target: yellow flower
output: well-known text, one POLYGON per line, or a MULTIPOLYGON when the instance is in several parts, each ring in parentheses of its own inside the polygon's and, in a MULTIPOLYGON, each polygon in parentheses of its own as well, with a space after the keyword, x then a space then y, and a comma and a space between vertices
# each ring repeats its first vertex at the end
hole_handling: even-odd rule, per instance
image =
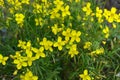
POLYGON ((103 14, 102 15, 103 11, 100 9, 98 8, 100 7, 96 7, 96 16, 98 19, 99 24, 100 23, 103 22, 102 16, 103 14))
POLYGON ((26 70, 28 71, 24 74, 26 75, 20 75, 20 79, 23 80, 38 80, 38 76, 34 76, 32 72, 30 70, 26 70))
POLYGON ((47 0, 42 0, 42 2, 47 3, 47 0))
POLYGON ((59 16, 61 15, 57 12, 59 11, 58 8, 53 8, 51 12, 49 13, 51 14, 50 17, 52 19, 61 17, 59 16))
POLYGON ((77 56, 79 52, 77 50, 77 45, 76 44, 72 44, 68 53, 69 54, 71 55, 71 58, 75 56, 76 54, 77 56))
POLYGON ((2 6, 3 8, 4 4, 4 0, 0 0, 0 6, 2 6))
POLYGON ((15 70, 13 73, 13 75, 17 75, 18 71, 19 70, 15 70))
POLYGON ((35 60, 35 57, 31 56, 33 55, 31 51, 30 55, 28 52, 27 54, 26 61, 28 64, 28 66, 31 66, 33 61, 35 60))
POLYGON ((109 23, 112 23, 114 21, 118 21, 119 17, 120 16, 116 14, 117 9, 114 7, 113 6, 109 12, 107 9, 104 9, 104 11, 103 15, 109 23))
POLYGON ((106 21, 109 17, 110 13, 111 12, 106 9, 104 9, 104 11, 103 15, 106 19, 106 21))
POLYGON ((91 7, 90 9, 91 3, 88 2, 86 6, 81 9, 85 12, 86 12, 86 14, 87 16, 91 14, 92 12, 91 7))
POLYGON ((104 52, 104 48, 101 48, 96 50, 96 54, 103 54, 104 52))
POLYGON ((33 4, 34 9, 33 12, 36 13, 40 13, 44 10, 42 10, 42 5, 40 5, 36 3, 33 4))
POLYGON ((8 60, 8 57, 3 57, 2 53, 1 55, 0 53, 0 63, 2 63, 2 65, 6 65, 6 61, 8 60))
POLYGON ((79 31, 77 32, 76 30, 72 30, 71 34, 71 38, 70 42, 72 42, 77 41, 75 42, 80 42, 80 38, 81 32, 79 31))
POLYGON ((76 3, 80 2, 80 0, 75 0, 76 3))
POLYGON ((90 46, 93 44, 90 42, 85 42, 84 49, 90 49, 90 46))
POLYGON ((45 57, 46 56, 44 52, 43 53, 44 49, 43 47, 38 48, 40 49, 34 48, 32 46, 32 50, 35 54, 36 52, 35 58, 38 59, 41 57, 45 57))
POLYGON ((26 44, 26 45, 23 46, 23 49, 28 50, 32 49, 31 48, 31 42, 29 40, 26 44))
POLYGON ((13 55, 15 56, 11 55, 11 58, 14 59, 13 63, 16 64, 17 69, 21 69, 22 67, 26 67, 27 66, 26 57, 21 56, 21 53, 24 51, 16 51, 15 55, 13 55))
POLYGON ((22 9, 21 2, 17 0, 15 0, 13 3, 14 9, 17 10, 21 10, 22 9))
POLYGON ((40 42, 40 46, 41 44, 45 49, 46 50, 50 50, 52 52, 53 51, 52 47, 53 43, 52 41, 46 40, 48 39, 44 37, 43 39, 44 40, 40 42))
POLYGON ((63 18, 67 16, 68 15, 70 15, 69 7, 68 4, 65 8, 61 8, 62 14, 62 16, 63 18))
POLYGON ((17 23, 18 24, 22 26, 24 21, 25 16, 23 14, 19 13, 15 14, 15 19, 17 23))
POLYGON ((103 30, 104 35, 105 33, 105 38, 108 38, 109 36, 109 28, 106 26, 103 30))
POLYGON ((114 29, 115 28, 117 27, 116 24, 113 23, 112 25, 114 29))
POLYGON ((57 42, 55 42, 53 46, 56 47, 58 47, 58 50, 62 50, 62 48, 65 44, 65 41, 62 41, 62 39, 59 35, 57 42))
POLYGON ((91 80, 91 78, 88 74, 88 70, 84 70, 84 73, 79 75, 80 77, 81 78, 83 79, 81 80, 91 80))
POLYGON ((21 0, 21 3, 28 4, 29 4, 29 0, 21 0))
POLYGON ((58 24, 53 24, 55 25, 51 27, 52 29, 52 33, 53 31, 54 35, 58 35, 56 34, 62 30, 62 28, 58 28, 58 24))
POLYGON ((102 12, 104 12, 100 9, 98 8, 100 7, 96 7, 96 17, 97 17, 101 18, 102 16, 102 12))
POLYGON ((26 42, 21 40, 17 41, 19 42, 18 47, 24 48, 24 47, 26 44, 26 42))
POLYGON ((65 36, 65 40, 68 41, 71 36, 71 29, 69 28, 67 28, 67 30, 62 32, 62 35, 65 36))
POLYGON ((60 6, 61 6, 65 3, 64 2, 59 0, 57 0, 53 1, 54 4, 60 6))
POLYGON ((59 10, 60 10, 64 3, 65 2, 58 0, 56 0, 52 2, 57 6, 55 7, 59 10))
POLYGON ((22 67, 26 67, 27 65, 26 61, 25 63, 26 59, 25 61, 24 58, 20 56, 20 58, 19 56, 17 60, 16 58, 13 63, 17 65, 17 69, 21 69, 22 67))
POLYGON ((109 33, 109 29, 110 28, 106 27, 103 29, 103 33, 109 33))
POLYGON ((104 52, 104 48, 103 47, 99 49, 95 49, 97 50, 91 52, 91 54, 90 52, 91 56, 103 54, 104 52))
POLYGON ((41 18, 35 18, 35 20, 36 26, 40 25, 41 27, 43 24, 43 19, 41 18))

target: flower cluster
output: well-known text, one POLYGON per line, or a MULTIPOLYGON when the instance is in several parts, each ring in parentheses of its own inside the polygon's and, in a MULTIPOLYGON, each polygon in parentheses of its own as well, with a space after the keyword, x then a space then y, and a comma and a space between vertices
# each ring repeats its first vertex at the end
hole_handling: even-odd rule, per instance
MULTIPOLYGON (((82 80, 90 80, 97 75, 97 72, 101 76, 104 70, 104 66, 101 66, 101 64, 106 64, 100 60, 105 60, 105 57, 98 57, 102 55, 107 56, 109 55, 103 53, 106 53, 110 52, 115 53, 106 48, 114 48, 114 51, 119 52, 117 48, 118 48, 119 40, 119 31, 120 13, 117 13, 117 8, 113 7, 109 10, 105 9, 101 9, 101 8, 97 6, 93 6, 90 2, 86 2, 83 0, 0 0, 0 21, 2 21, 0 24, 0 47, 5 45, 6 51, 0 50, 1 54, 0 55, 0 63, 8 67, 9 65, 6 65, 6 60, 11 67, 11 63, 14 70, 15 68, 13 75, 18 78, 22 80, 37 80, 39 79, 44 80, 48 78, 50 80, 54 79, 58 80, 58 73, 63 76, 65 76, 64 80, 73 80, 79 78, 77 77, 75 78, 66 76, 66 74, 71 75, 79 74, 83 69, 85 69, 83 73, 79 75, 82 80), (1 38, 1 36, 6 38, 4 42, 1 38), (88 68, 91 73, 88 74, 88 72, 85 68, 88 68), (4 30, 3 26, 8 31, 6 34, 4 30), (118 37, 112 41, 114 35, 118 37), (54 70, 52 75, 51 75, 51 70, 54 70), (11 56, 2 56, 7 54, 11 56), (110 40, 110 44, 106 41, 110 40), (114 47, 114 43, 118 45, 114 47), (7 61, 9 57, 10 61, 7 61), (64 72, 58 72, 62 70, 64 72), (36 76, 34 76, 34 72, 36 76)), ((105 78, 101 78, 101 80, 103 79, 105 78)), ((0 68, 1 69, 1 64, 0 68)))

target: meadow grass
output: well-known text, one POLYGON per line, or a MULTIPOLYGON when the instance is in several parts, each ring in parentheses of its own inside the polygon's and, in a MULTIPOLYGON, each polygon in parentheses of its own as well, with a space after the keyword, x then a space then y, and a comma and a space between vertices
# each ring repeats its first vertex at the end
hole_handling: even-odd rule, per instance
POLYGON ((120 71, 120 13, 117 13, 117 9, 113 6, 110 10, 105 9, 100 5, 104 5, 98 2, 97 5, 95 0, 86 0, 88 1, 80 0, 0 0, 0 79, 11 80, 119 80, 120 76, 116 76, 120 71))

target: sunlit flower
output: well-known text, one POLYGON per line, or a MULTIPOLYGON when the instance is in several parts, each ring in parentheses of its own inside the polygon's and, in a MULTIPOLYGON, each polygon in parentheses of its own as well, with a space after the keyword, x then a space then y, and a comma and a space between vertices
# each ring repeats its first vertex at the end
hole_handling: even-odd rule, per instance
POLYGON ((62 35, 65 36, 65 40, 68 41, 70 39, 71 35, 71 29, 69 28, 67 28, 67 30, 62 32, 62 35))
POLYGON ((101 22, 99 23, 103 22, 102 16, 103 16, 102 12, 103 13, 102 9, 101 9, 98 7, 96 7, 96 17, 98 18, 98 22, 101 22))
POLYGON ((103 48, 96 49, 96 50, 91 52, 91 54, 90 52, 91 56, 98 55, 100 55, 104 53, 104 48, 102 47, 103 48))
POLYGON ((44 21, 43 20, 41 17, 39 18, 35 18, 36 27, 37 26, 39 25, 42 26, 44 21))
POLYGON ((50 50, 52 53, 53 49, 52 48, 53 42, 49 40, 46 40, 48 39, 44 37, 43 39, 44 40, 40 42, 40 46, 41 44, 43 46, 45 50, 50 50))
POLYGON ((80 42, 80 38, 81 32, 80 31, 72 30, 71 34, 71 38, 70 42, 75 42, 73 41, 80 42))
POLYGON ((77 56, 79 52, 77 50, 77 46, 78 45, 74 44, 70 46, 70 49, 68 53, 71 57, 71 58, 75 56, 76 54, 77 56))
POLYGON ((81 78, 83 79, 81 80, 91 80, 91 78, 88 73, 88 70, 84 70, 84 73, 79 75, 80 77, 81 78))
POLYGON ((29 4, 30 1, 28 0, 21 0, 21 3, 28 4, 29 4))
POLYGON ((23 75, 20 75, 20 79, 23 80, 38 80, 38 76, 34 76, 32 72, 30 70, 26 70, 28 71, 23 75))
POLYGON ((62 50, 64 45, 65 45, 65 41, 62 41, 62 38, 59 36, 57 40, 58 41, 54 43, 54 47, 58 47, 58 50, 62 50))
POLYGON ((65 8, 61 8, 62 13, 62 17, 64 17, 70 15, 69 7, 68 4, 65 8))
POLYGON ((2 53, 1 55, 0 53, 0 63, 2 63, 2 65, 6 65, 6 61, 8 60, 8 57, 3 57, 2 53))
POLYGON ((23 14, 19 13, 18 13, 16 14, 15 15, 15 19, 17 23, 17 24, 22 25, 23 25, 24 20, 25 16, 23 14))
POLYGON ((109 36, 109 28, 106 26, 103 30, 104 35, 105 33, 105 38, 108 38, 109 36))
POLYGON ((58 28, 58 24, 53 24, 55 25, 51 27, 52 29, 52 33, 53 31, 54 35, 58 35, 56 34, 62 30, 62 28, 58 28))
POLYGON ((46 57, 45 52, 44 54, 44 49, 45 48, 41 47, 39 49, 32 47, 32 50, 35 54, 36 52, 35 58, 38 59, 41 57, 46 57))
POLYGON ((91 7, 91 3, 88 2, 86 6, 81 9, 85 12, 86 12, 86 15, 90 15, 92 12, 91 8, 89 7, 91 7))
POLYGON ((43 9, 42 11, 42 5, 40 5, 36 3, 33 4, 34 9, 33 12, 36 13, 42 13, 43 9))
POLYGON ((19 57, 16 59, 14 59, 13 63, 16 64, 17 68, 17 69, 21 69, 22 67, 26 67, 27 65, 27 63, 25 59, 24 60, 22 56, 21 56, 19 57))
POLYGON ((60 13, 57 12, 60 11, 56 8, 53 8, 51 12, 50 11, 51 16, 50 17, 51 19, 58 18, 60 17, 60 13))
POLYGON ((90 46, 93 44, 90 42, 85 42, 85 44, 83 48, 86 49, 90 49, 90 46))
POLYGON ((2 6, 3 8, 4 4, 4 0, 0 0, 0 6, 2 6))
POLYGON ((75 0, 76 3, 80 2, 80 0, 75 0))

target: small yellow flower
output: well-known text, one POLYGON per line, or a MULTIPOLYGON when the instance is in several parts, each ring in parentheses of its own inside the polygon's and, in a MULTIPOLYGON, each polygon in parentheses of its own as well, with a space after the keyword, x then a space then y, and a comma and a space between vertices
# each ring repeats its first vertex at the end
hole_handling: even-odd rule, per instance
POLYGON ((73 41, 80 42, 80 38, 81 32, 80 31, 72 30, 71 34, 71 38, 70 42, 75 42, 73 41))
POLYGON ((18 47, 19 47, 23 48, 26 44, 26 42, 21 40, 17 41, 19 42, 18 47))
POLYGON ((40 5, 36 3, 34 3, 33 6, 34 8, 33 13, 40 13, 44 10, 42 10, 42 5, 40 5))
POLYGON ((58 47, 58 50, 62 50, 64 48, 61 48, 65 45, 65 41, 62 41, 62 39, 59 35, 57 42, 55 42, 53 46, 56 47, 58 47))
POLYGON ((51 12, 49 13, 51 14, 50 18, 52 19, 56 18, 60 18, 60 13, 57 12, 59 11, 58 8, 53 8, 51 12))
POLYGON ((26 70, 28 71, 24 74, 26 75, 20 75, 20 79, 23 80, 38 80, 38 76, 34 76, 32 72, 30 70, 26 70))
POLYGON ((104 52, 104 48, 101 48, 96 50, 96 54, 103 54, 104 52))
POLYGON ((53 42, 49 40, 46 40, 48 39, 44 37, 43 39, 44 40, 40 42, 40 46, 41 44, 45 49, 46 50, 50 50, 52 53, 53 49, 52 47, 53 43, 53 42))
POLYGON ((62 35, 65 36, 65 40, 68 41, 71 36, 71 29, 69 28, 67 28, 67 30, 62 32, 62 35))
POLYGON ((93 44, 90 42, 85 42, 84 49, 90 49, 90 46, 93 44))
POLYGON ((6 65, 6 61, 8 60, 8 57, 3 57, 2 53, 1 55, 0 53, 0 63, 2 63, 2 65, 6 65))
POLYGON ((104 48, 102 47, 103 48, 96 49, 96 50, 91 52, 91 54, 90 52, 91 56, 98 55, 100 55, 104 53, 104 48))
POLYGON ((4 4, 4 0, 0 0, 0 6, 2 6, 3 8, 4 4))
POLYGON ((18 24, 22 26, 24 21, 25 16, 23 14, 19 13, 15 14, 15 19, 17 23, 18 24))
POLYGON ((56 0, 52 2, 56 5, 62 6, 64 3, 64 2, 59 0, 56 0))
POLYGON ((22 67, 26 67, 27 65, 26 61, 25 63, 26 60, 22 59, 23 58, 19 59, 19 56, 17 60, 16 58, 13 63, 17 65, 17 69, 21 69, 22 67))
POLYGON ((117 27, 116 24, 112 23, 114 24, 112 24, 114 29, 115 28, 117 27))
POLYGON ((109 28, 106 26, 103 30, 104 35, 105 33, 105 38, 108 38, 109 36, 109 28))
POLYGON ((62 30, 62 28, 58 28, 58 24, 53 24, 55 25, 51 27, 52 29, 52 33, 53 31, 54 35, 58 35, 56 34, 62 30))
POLYGON ((88 2, 86 6, 81 9, 85 12, 86 12, 86 14, 87 16, 91 14, 92 12, 91 8, 89 7, 91 7, 91 3, 88 2))
POLYGON ((29 4, 30 1, 28 0, 21 0, 21 3, 28 4, 29 4))
POLYGON ((33 61, 35 60, 35 57, 33 57, 33 53, 31 51, 30 55, 28 52, 27 54, 26 61, 29 67, 30 66, 31 66, 33 61))
POLYGON ((17 75, 18 71, 19 70, 15 70, 13 73, 13 75, 17 75))
POLYGON ((46 57, 45 53, 44 52, 44 48, 42 47, 38 48, 40 49, 34 48, 32 46, 32 50, 35 54, 36 52, 35 58, 38 59, 41 57, 46 57))
POLYGON ((42 26, 44 22, 42 18, 35 18, 36 27, 37 26, 39 25, 42 26))
POLYGON ((80 0, 75 0, 76 3, 80 2, 80 0))
POLYGON ((67 5, 66 7, 61 9, 62 13, 62 17, 67 17, 65 16, 70 15, 69 6, 67 5))
POLYGON ((70 47, 69 53, 67 54, 71 55, 71 58, 75 56, 76 54, 77 56, 79 52, 77 50, 77 45, 76 44, 72 44, 70 47))
POLYGON ((100 9, 99 8, 99 7, 96 7, 96 17, 101 18, 102 16, 102 12, 104 12, 100 9))
POLYGON ((84 70, 84 73, 79 75, 80 77, 81 78, 83 79, 81 80, 91 80, 91 78, 88 74, 88 70, 84 70))
POLYGON ((105 46, 106 42, 106 41, 102 41, 102 42, 105 46))

